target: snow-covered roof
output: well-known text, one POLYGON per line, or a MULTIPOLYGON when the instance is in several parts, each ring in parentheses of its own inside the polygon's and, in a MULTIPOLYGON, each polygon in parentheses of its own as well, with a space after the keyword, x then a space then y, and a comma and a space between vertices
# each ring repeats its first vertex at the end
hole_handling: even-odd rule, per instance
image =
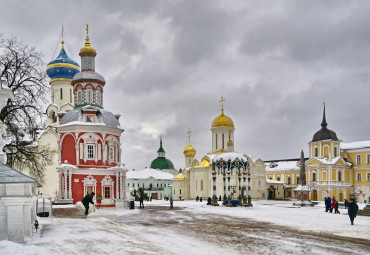
POLYGON ((297 163, 299 162, 297 161, 275 161, 277 162, 267 163, 266 162, 267 168, 266 166, 266 171, 299 171, 300 169, 300 168, 297 163))
POLYGON ((298 185, 296 189, 293 190, 296 191, 308 191, 311 189, 309 187, 305 185, 306 186, 298 185))
POLYGON ((2 163, 0 163, 0 183, 36 183, 41 186, 36 180, 2 163))
POLYGON ((61 164, 57 167, 60 168, 68 168, 68 169, 72 168, 76 169, 78 168, 74 165, 68 164, 61 164))
POLYGON ((370 147, 370 140, 364 140, 366 141, 361 141, 349 143, 341 143, 340 146, 341 149, 346 149, 344 150, 353 149, 357 149, 366 148, 370 147))
POLYGON ((88 123, 83 120, 83 109, 81 108, 77 108, 75 109, 70 111, 64 114, 64 115, 60 120, 60 127, 72 125, 90 125, 97 126, 95 125, 106 126, 116 128, 120 128, 120 124, 115 115, 109 111, 107 111, 103 109, 97 109, 96 115, 98 120, 99 120, 99 123, 95 123, 91 122, 88 123))
MULTIPOLYGON (((326 165, 335 165, 340 159, 344 159, 340 156, 333 158, 330 160, 327 158, 321 158, 315 157, 310 160, 315 159, 320 162, 326 165)), ((349 165, 351 165, 351 163, 347 162, 345 162, 349 165)))
POLYGON ((153 178, 159 180, 172 180, 174 177, 174 175, 169 173, 154 169, 150 168, 145 168, 147 169, 136 171, 138 170, 132 171, 127 171, 126 175, 126 179, 148 179, 152 177, 153 178))
POLYGON ((229 160, 233 161, 238 158, 240 160, 245 162, 248 161, 246 157, 241 154, 233 152, 226 152, 228 153, 223 153, 217 156, 213 159, 213 161, 217 161, 221 159, 225 160, 223 161, 227 161, 229 160))

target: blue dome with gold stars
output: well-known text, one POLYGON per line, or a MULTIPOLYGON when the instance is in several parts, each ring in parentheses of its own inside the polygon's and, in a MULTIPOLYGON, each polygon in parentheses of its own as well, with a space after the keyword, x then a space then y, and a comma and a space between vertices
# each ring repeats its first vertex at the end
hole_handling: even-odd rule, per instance
POLYGON ((80 68, 77 62, 76 62, 69 58, 65 51, 63 45, 63 41, 62 43, 62 48, 60 52, 60 53, 56 59, 48 63, 46 70, 47 74, 51 79, 50 83, 51 82, 55 80, 72 80, 75 74, 80 72, 80 68))

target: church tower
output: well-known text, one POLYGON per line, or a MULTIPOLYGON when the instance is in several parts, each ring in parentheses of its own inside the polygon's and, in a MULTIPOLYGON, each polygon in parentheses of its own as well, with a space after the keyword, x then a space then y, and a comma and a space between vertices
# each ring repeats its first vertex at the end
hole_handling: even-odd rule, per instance
POLYGON ((54 126, 58 125, 57 112, 66 112, 73 109, 74 105, 73 94, 73 88, 71 84, 72 79, 76 74, 80 72, 80 68, 78 63, 69 58, 64 48, 64 28, 62 30, 61 50, 57 58, 48 63, 46 70, 46 72, 50 79, 49 83, 51 87, 51 103, 47 108, 46 112, 48 119, 48 124, 54 126))
POLYGON ((74 75, 72 82, 74 94, 74 109, 67 112, 60 112, 58 115, 60 125, 56 127, 58 134, 60 138, 58 142, 60 164, 57 168, 59 182, 58 203, 71 203, 75 204, 79 201, 89 192, 95 192, 97 196, 101 196, 101 206, 111 207, 115 206, 114 199, 124 199, 126 195, 125 181, 126 177, 126 170, 121 162, 121 135, 124 130, 120 125, 119 120, 120 115, 114 114, 107 110, 103 109, 103 89, 105 85, 105 80, 102 75, 95 72, 95 61, 96 51, 90 44, 87 25, 85 43, 80 52, 82 70, 74 75))
POLYGON ((185 167, 191 167, 191 165, 193 161, 196 154, 196 152, 195 148, 191 145, 190 138, 191 130, 189 129, 187 133, 188 133, 188 143, 184 149, 185 163, 185 167))
POLYGON ((212 150, 209 154, 216 153, 223 153, 228 151, 228 141, 231 141, 233 145, 234 143, 234 129, 235 131, 234 124, 232 120, 232 119, 224 114, 224 108, 223 103, 225 100, 222 96, 220 101, 221 103, 221 114, 214 119, 211 126, 212 138, 212 150))
POLYGON ((340 156, 340 141, 337 137, 335 132, 327 128, 326 116, 325 111, 325 104, 324 102, 323 116, 321 125, 321 129, 315 133, 312 140, 309 144, 309 157, 326 158, 330 160, 339 156, 340 156))

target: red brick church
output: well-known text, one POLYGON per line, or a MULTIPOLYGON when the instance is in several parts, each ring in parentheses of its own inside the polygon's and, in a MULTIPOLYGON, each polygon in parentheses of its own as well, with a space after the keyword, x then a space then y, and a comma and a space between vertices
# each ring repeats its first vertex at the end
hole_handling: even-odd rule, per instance
POLYGON ((126 198, 125 189, 126 169, 121 166, 120 134, 125 130, 120 127, 119 119, 120 115, 116 115, 108 111, 103 108, 103 97, 104 87, 106 82, 103 76, 95 72, 95 58, 97 54, 95 49, 91 47, 87 33, 85 45, 81 49, 79 54, 81 57, 81 72, 77 72, 73 77, 71 84, 73 87, 74 109, 67 112, 58 112, 59 124, 56 128, 59 136, 59 154, 60 164, 57 168, 59 175, 59 182, 58 203, 71 203, 75 204, 80 201, 89 192, 95 192, 97 196, 102 196, 101 205, 109 207, 115 205, 115 200, 126 198))

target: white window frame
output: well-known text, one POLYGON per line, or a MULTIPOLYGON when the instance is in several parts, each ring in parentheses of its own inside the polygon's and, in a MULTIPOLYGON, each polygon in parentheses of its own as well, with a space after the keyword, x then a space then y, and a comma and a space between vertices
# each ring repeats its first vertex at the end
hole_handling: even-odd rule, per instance
POLYGON ((96 90, 95 92, 96 100, 96 104, 101 105, 101 91, 100 90, 96 90))
POLYGON ((87 103, 93 103, 93 90, 91 89, 87 89, 86 92, 87 94, 86 99, 87 103))
POLYGON ((87 155, 87 159, 95 159, 95 144, 87 144, 86 147, 87 155), (91 156, 93 157, 90 157, 91 156))
POLYGON ((83 102, 83 91, 82 90, 78 90, 77 93, 77 104, 82 104, 83 102))
POLYGON ((108 154, 109 153, 108 157, 110 162, 114 162, 114 146, 109 146, 108 152, 109 150, 108 154))
POLYGON ((362 180, 362 173, 357 173, 356 176, 356 180, 357 182, 361 182, 362 180))
POLYGON ((361 155, 359 154, 357 155, 356 156, 356 163, 357 165, 361 165, 361 155))

